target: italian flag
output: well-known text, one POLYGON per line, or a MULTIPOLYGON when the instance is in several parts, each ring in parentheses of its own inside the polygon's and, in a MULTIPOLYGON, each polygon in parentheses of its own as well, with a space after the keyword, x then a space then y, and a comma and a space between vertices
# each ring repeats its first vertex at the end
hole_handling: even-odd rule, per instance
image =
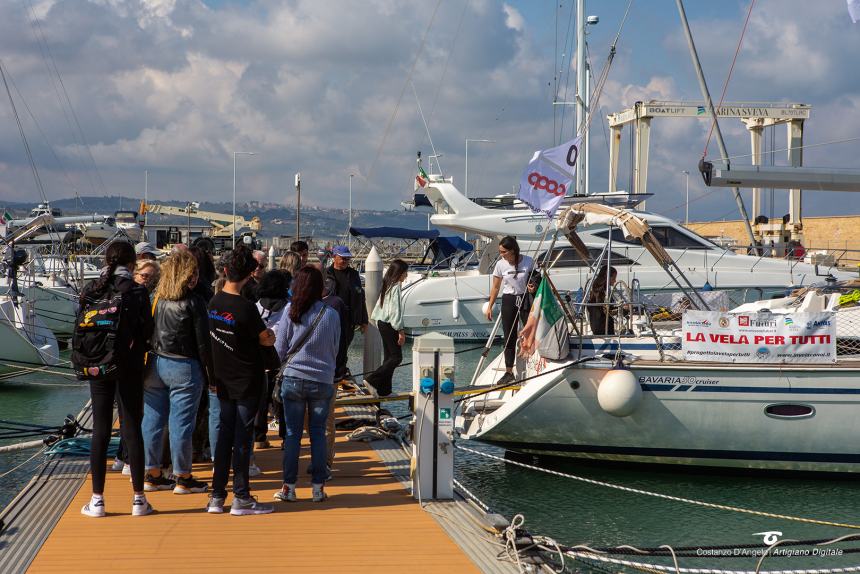
POLYGON ((1 218, 0 216, 0 224, 1 224, 5 225, 15 217, 7 210, 9 209, 4 209, 4 213, 3 214, 1 218))
POLYGON ((541 282, 535 295, 535 299, 532 305, 531 314, 533 319, 537 321, 535 332, 535 341, 538 354, 543 358, 551 360, 560 360, 567 357, 569 353, 568 337, 569 333, 565 315, 548 282, 545 277, 541 282))
POLYGON ((418 166, 419 173, 416 177, 416 182, 418 186, 422 188, 426 185, 429 180, 429 178, 426 173, 421 166, 418 166))

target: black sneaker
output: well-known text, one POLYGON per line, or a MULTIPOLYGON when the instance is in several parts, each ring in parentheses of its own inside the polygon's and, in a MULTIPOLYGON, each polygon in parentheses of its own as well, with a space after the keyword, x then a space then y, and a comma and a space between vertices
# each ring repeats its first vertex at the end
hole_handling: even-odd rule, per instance
POLYGON ((497 381, 497 385, 503 385, 511 383, 515 381, 516 380, 515 376, 511 373, 507 372, 497 381))
POLYGON ((207 491, 208 487, 207 483, 197 480, 192 475, 187 477, 177 477, 174 490, 173 490, 174 494, 180 494, 203 493, 207 491))
POLYGON ((167 490, 174 488, 176 482, 167 478, 163 474, 156 477, 148 473, 144 477, 144 490, 147 492, 151 492, 167 490))

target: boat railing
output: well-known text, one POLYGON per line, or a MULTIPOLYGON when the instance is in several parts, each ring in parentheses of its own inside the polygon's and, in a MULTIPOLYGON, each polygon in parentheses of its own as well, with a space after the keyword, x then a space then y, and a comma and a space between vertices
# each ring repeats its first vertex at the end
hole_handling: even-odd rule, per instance
POLYGON ((732 251, 738 254, 747 255, 759 255, 763 257, 778 259, 784 259, 794 264, 801 263, 815 264, 847 270, 858 270, 860 266, 860 249, 854 249, 847 247, 840 247, 812 245, 803 245, 803 256, 796 256, 791 253, 785 254, 786 243, 775 243, 762 245, 751 245, 745 244, 733 245, 726 251, 732 251))

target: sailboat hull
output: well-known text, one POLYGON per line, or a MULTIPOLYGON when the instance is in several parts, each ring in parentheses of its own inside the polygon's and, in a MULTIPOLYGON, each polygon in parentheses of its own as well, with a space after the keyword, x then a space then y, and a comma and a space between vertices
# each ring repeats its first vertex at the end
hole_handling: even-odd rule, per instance
MULTIPOLYGON (((600 407, 596 391, 611 366, 606 361, 578 366, 531 380, 521 390, 503 400, 495 411, 475 415, 464 430, 467 437, 524 453, 553 455, 597 460, 774 470, 860 473, 860 366, 706 365, 652 363, 634 364, 632 369, 644 394, 633 414, 623 417, 610 415, 600 407)), ((564 363, 548 364, 548 371, 564 363)))

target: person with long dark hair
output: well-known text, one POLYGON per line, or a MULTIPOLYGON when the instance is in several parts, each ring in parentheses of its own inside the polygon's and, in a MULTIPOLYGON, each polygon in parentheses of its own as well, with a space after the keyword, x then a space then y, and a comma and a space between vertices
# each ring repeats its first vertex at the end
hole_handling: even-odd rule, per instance
POLYGON ((400 259, 395 259, 389 265, 384 275, 379 297, 371 315, 371 319, 375 320, 382 340, 383 348, 383 362, 376 370, 366 376, 366 380, 376 391, 379 396, 387 396, 391 394, 393 373, 402 361, 402 346, 405 341, 405 332, 403 326, 401 291, 401 284, 406 279, 408 271, 408 264, 400 259))
POLYGON ((222 290, 213 297, 209 305, 209 326, 213 357, 215 390, 219 407, 217 437, 215 448, 212 493, 206 509, 208 513, 223 513, 230 467, 232 461, 234 497, 230 511, 231 515, 250 515, 272 513, 273 505, 258 502, 250 493, 250 482, 249 478, 254 422, 261 400, 261 395, 266 389, 262 347, 275 345, 275 335, 262 321, 255 305, 240 294, 258 265, 250 250, 240 245, 220 257, 219 267, 226 279, 222 290))
POLYGON ((499 258, 493 270, 489 301, 487 307, 486 316, 489 321, 493 321, 493 308, 501 287, 502 294, 502 319, 504 347, 505 373, 498 382, 504 384, 514 380, 513 369, 515 358, 518 325, 526 323, 530 307, 524 300, 527 296, 529 279, 534 266, 533 258, 520 253, 520 248, 515 238, 508 235, 499 241, 499 258))
POLYGON ((152 508, 144 494, 144 454, 141 424, 143 413, 143 383, 144 359, 153 326, 148 294, 145 288, 134 281, 132 273, 136 257, 134 246, 124 241, 115 241, 109 245, 105 253, 105 265, 100 277, 86 286, 81 294, 81 306, 101 299, 111 290, 121 293, 122 303, 115 347, 118 369, 103 378, 91 378, 89 382, 93 420, 90 453, 92 480, 92 497, 82 509, 82 514, 92 517, 105 517, 104 489, 106 470, 105 460, 111 435, 114 400, 116 396, 123 414, 120 430, 130 466, 133 489, 132 516, 150 515, 152 508))
POLYGON ((304 413, 308 412, 308 426, 311 444, 312 484, 313 502, 321 502, 327 498, 323 488, 327 477, 325 427, 331 401, 334 395, 334 378, 340 334, 340 320, 336 311, 323 303, 323 275, 317 268, 308 265, 301 268, 291 282, 292 299, 279 323, 276 348, 283 363, 281 392, 286 426, 283 460, 283 486, 274 499, 295 502, 300 444, 304 423, 304 413))

